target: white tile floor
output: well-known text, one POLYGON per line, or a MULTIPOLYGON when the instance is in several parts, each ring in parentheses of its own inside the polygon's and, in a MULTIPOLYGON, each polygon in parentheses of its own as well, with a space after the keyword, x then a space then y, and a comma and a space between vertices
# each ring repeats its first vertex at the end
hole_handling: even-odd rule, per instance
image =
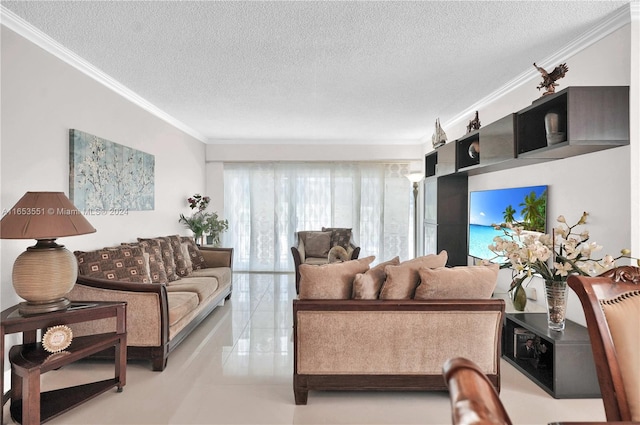
MULTIPOLYGON (((166 370, 160 373, 151 371, 148 363, 128 363, 127 384, 121 394, 112 390, 50 421, 52 424, 450 424, 450 407, 447 393, 375 392, 310 392, 307 406, 294 405, 292 386, 292 302, 295 292, 292 274, 247 274, 235 273, 232 300, 214 311, 170 356, 166 370)), ((601 399, 555 400, 503 360, 501 397, 515 425, 531 425, 563 420, 588 421, 605 420, 601 399)), ((112 377, 113 367, 109 363, 80 362, 43 375, 41 384, 47 389, 112 377)), ((6 403, 4 410, 5 423, 12 423, 6 403)))

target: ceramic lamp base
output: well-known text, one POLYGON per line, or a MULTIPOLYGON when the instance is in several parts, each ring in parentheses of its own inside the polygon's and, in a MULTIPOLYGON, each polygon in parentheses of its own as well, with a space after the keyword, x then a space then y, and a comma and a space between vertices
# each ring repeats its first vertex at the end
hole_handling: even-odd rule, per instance
POLYGON ((71 303, 67 298, 62 298, 54 301, 40 303, 34 302, 23 302, 19 303, 18 308, 19 313, 23 316, 26 316, 47 313, 67 309, 71 303))
POLYGON ((75 256, 61 245, 56 244, 53 240, 39 240, 35 246, 30 247, 17 258, 13 267, 12 282, 17 295, 27 301, 20 304, 19 312, 25 315, 45 313, 64 309, 68 307, 70 302, 66 297, 73 287, 77 278, 77 272, 78 266, 75 256))

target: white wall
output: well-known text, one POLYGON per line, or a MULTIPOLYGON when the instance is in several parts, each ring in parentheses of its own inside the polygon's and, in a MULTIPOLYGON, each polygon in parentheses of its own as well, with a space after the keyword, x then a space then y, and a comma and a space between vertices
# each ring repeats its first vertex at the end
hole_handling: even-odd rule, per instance
MULTIPOLYGON (((179 233, 186 235, 190 232, 178 223, 179 213, 189 211, 186 198, 196 192, 205 192, 205 144, 170 125, 149 113, 3 26, 2 30, 1 97, 1 145, 0 149, 1 181, 0 209, 10 208, 27 191, 64 191, 68 196, 69 162, 69 129, 74 128, 155 155, 155 211, 132 211, 126 216, 92 216, 87 218, 98 231, 94 234, 58 239, 71 250, 93 249, 132 240, 139 236, 179 233)), ((28 246, 33 245, 35 241, 25 240, 2 240, 0 245, 1 267, 0 307, 4 309, 19 301, 11 286, 11 268, 16 257, 28 246)))

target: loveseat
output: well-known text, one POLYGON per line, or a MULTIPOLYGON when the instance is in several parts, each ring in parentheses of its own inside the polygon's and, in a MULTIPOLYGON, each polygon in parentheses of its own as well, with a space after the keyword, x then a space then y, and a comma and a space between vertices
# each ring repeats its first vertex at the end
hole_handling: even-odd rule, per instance
MULTIPOLYGON (((232 262, 233 248, 198 247, 192 238, 172 236, 144 239, 94 251, 75 251, 79 268, 77 282, 68 296, 73 302, 100 301, 127 301, 127 354, 129 359, 143 359, 151 361, 153 370, 162 371, 166 367, 169 353, 217 307, 230 298, 232 289, 232 262)), ((80 335, 110 331, 115 324, 108 320, 73 325, 74 335, 80 335)))
POLYGON ((499 392, 500 386, 500 362, 501 332, 505 305, 504 300, 490 298, 497 282, 498 265, 445 268, 447 255, 444 251, 437 255, 426 256, 400 263, 397 258, 369 268, 373 257, 319 266, 301 266, 300 296, 293 303, 294 337, 294 395, 296 404, 306 404, 309 390, 379 390, 446 391, 447 387, 442 377, 442 366, 448 358, 466 357, 478 364, 499 392))

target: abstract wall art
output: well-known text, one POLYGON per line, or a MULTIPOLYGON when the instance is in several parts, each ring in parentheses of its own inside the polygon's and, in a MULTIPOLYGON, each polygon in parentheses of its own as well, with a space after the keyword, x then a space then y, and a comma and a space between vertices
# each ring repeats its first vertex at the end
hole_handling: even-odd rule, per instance
POLYGON ((154 175, 155 159, 153 155, 74 129, 69 129, 69 197, 79 210, 91 213, 115 211, 121 212, 154 210, 154 175))

